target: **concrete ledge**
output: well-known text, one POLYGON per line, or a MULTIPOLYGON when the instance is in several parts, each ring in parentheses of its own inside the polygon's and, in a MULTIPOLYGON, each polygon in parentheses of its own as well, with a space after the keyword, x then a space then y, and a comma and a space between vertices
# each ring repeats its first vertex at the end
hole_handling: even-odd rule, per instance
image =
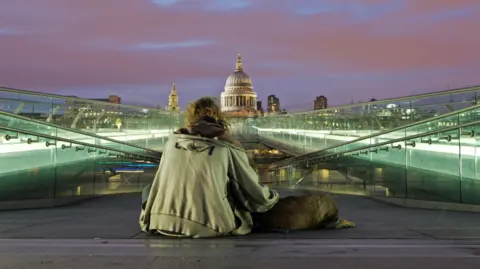
POLYGON ((441 202, 422 200, 420 200, 401 198, 383 197, 367 196, 379 201, 381 201, 397 205, 410 208, 416 208, 438 210, 458 211, 467 212, 473 212, 480 213, 480 205, 465 204, 455 203, 441 202))
POLYGON ((64 197, 52 198, 34 199, 22 200, 8 201, 0 202, 0 211, 10 210, 33 209, 55 207, 70 204, 85 200, 90 199, 97 197, 98 196, 91 196, 82 196, 64 197))

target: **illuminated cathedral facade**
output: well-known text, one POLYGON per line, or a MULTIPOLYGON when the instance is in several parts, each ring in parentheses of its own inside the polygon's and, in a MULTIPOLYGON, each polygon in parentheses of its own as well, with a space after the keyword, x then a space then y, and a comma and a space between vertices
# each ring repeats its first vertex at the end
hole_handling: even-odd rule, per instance
POLYGON ((224 92, 222 92, 220 97, 221 109, 227 116, 236 117, 244 117, 258 115, 257 106, 257 94, 253 90, 253 86, 251 78, 244 72, 242 58, 240 54, 237 55, 236 67, 233 73, 229 75, 225 83, 224 92))

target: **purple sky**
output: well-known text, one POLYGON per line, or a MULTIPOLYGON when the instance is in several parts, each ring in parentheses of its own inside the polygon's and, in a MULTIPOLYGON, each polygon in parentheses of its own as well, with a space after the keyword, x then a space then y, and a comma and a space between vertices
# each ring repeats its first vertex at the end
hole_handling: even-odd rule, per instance
POLYGON ((245 71, 252 77, 255 90, 264 104, 268 94, 275 94, 280 98, 282 107, 300 109, 312 109, 314 96, 323 95, 328 96, 330 105, 340 105, 355 100, 379 99, 480 84, 480 0, 474 0, 29 0, 1 0, 0 17, 0 85, 10 87, 62 94, 72 94, 82 97, 102 97, 111 94, 121 95, 125 103, 165 106, 172 82, 176 82, 181 106, 202 95, 219 96, 228 75, 234 70, 237 53, 242 53, 245 71))

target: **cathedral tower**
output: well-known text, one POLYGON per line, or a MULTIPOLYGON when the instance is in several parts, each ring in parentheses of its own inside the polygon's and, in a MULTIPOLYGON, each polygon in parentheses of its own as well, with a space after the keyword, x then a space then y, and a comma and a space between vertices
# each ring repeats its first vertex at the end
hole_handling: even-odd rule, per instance
POLYGON ((176 89, 175 83, 173 83, 170 94, 169 93, 168 107, 168 111, 175 112, 179 112, 180 108, 178 102, 178 93, 176 89))

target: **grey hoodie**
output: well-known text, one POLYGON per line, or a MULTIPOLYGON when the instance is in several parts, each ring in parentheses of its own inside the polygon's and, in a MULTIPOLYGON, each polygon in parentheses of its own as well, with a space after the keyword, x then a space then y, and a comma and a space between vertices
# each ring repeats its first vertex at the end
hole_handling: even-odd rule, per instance
POLYGON ((140 216, 140 226, 145 233, 155 231, 165 235, 194 238, 233 235, 241 235, 250 233, 253 225, 251 216, 249 212, 264 212, 270 209, 278 202, 279 196, 277 192, 259 184, 256 172, 250 167, 248 158, 245 151, 223 141, 186 134, 173 134, 165 146, 162 158, 148 197, 140 216))

